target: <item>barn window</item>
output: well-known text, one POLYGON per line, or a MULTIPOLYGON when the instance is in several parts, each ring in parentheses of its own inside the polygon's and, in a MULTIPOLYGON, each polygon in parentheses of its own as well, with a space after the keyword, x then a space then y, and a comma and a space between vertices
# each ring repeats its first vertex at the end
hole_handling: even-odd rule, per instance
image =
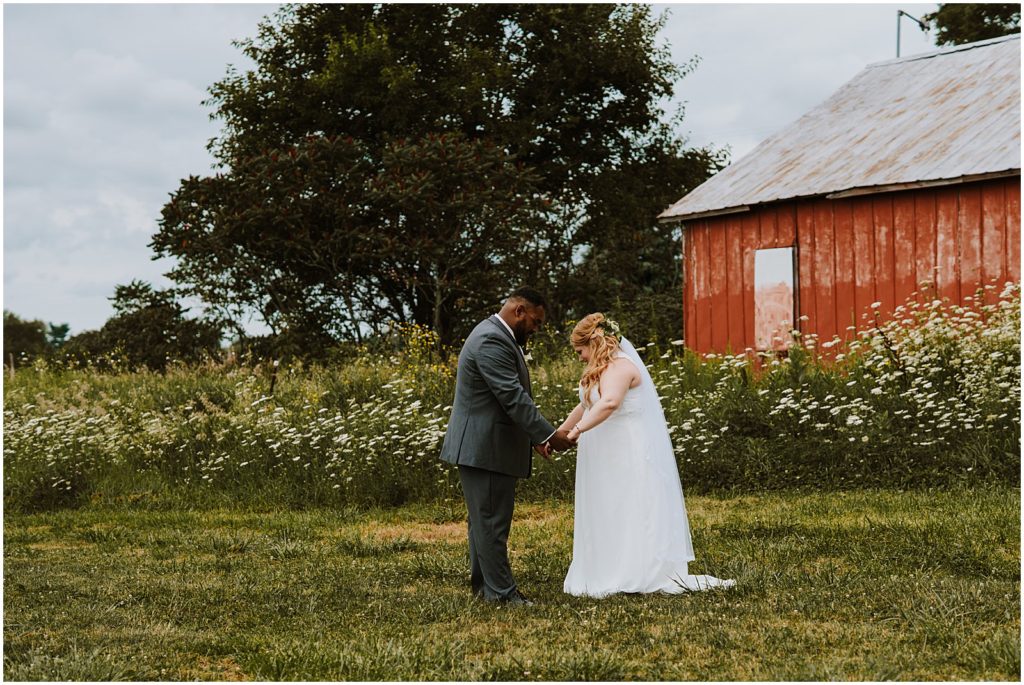
POLYGON ((757 350, 787 350, 792 340, 790 334, 795 318, 794 288, 795 278, 794 250, 791 246, 782 248, 762 249, 755 252, 754 294, 755 310, 754 314, 755 330, 755 344, 757 350))

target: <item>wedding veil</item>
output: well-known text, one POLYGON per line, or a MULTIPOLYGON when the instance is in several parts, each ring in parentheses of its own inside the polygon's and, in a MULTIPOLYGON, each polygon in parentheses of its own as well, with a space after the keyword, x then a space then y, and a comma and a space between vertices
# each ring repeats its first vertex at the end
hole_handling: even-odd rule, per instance
MULTIPOLYGON (((620 350, 640 371, 642 382, 634 391, 638 392, 640 404, 639 420, 646 442, 645 455, 651 468, 652 475, 666 488, 662 492, 671 500, 677 499, 681 518, 675 521, 683 555, 689 560, 693 560, 694 556, 684 496, 674 451, 664 412, 657 389, 650 374, 635 348, 629 340, 620 336, 620 350)), ((685 579, 696 581, 697 587, 708 582, 707 577, 698 576, 685 579)), ((670 503, 665 502, 671 512, 673 507, 670 503)), ((688 588, 690 583, 680 579, 688 588)), ((684 565, 682 574, 687 574, 684 565)))
POLYGON ((626 337, 620 337, 620 350, 641 372, 642 382, 635 390, 639 397, 641 410, 639 414, 643 431, 648 441, 649 449, 647 455, 650 462, 664 477, 674 479, 679 485, 681 495, 682 491, 674 452, 663 409, 657 389, 649 372, 632 343, 626 337))

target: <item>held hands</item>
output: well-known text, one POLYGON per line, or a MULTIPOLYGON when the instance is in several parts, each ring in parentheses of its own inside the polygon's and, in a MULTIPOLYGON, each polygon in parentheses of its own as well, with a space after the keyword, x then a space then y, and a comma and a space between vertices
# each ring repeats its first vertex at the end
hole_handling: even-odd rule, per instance
POLYGON ((575 446, 578 439, 578 434, 574 437, 567 431, 559 428, 547 443, 549 447, 555 451, 563 451, 575 446))
POLYGON ((579 437, 579 431, 574 427, 570 432, 560 428, 545 444, 534 445, 534 450, 540 455, 550 460, 551 451, 565 451, 576 445, 579 437))

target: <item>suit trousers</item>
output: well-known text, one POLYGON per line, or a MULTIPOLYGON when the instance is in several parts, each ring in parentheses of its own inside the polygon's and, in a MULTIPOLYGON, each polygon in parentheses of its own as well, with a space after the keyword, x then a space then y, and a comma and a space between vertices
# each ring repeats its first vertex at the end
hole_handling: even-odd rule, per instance
POLYGON ((507 599, 515 595, 517 590, 508 559, 507 544, 513 514, 516 480, 514 476, 468 466, 459 465, 459 474, 469 515, 468 533, 472 588, 475 594, 482 596, 485 600, 496 601, 507 599))

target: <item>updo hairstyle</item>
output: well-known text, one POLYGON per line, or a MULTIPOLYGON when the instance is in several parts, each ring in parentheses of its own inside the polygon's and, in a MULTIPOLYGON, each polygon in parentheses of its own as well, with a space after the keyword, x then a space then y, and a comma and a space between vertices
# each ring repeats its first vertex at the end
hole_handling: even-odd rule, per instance
POLYGON ((575 326, 570 337, 571 343, 574 347, 587 347, 590 351, 590 359, 579 382, 583 390, 583 400, 586 407, 590 405, 590 393, 593 387, 597 386, 600 398, 600 376, 609 367, 619 348, 619 340, 603 313, 598 312, 586 316, 575 326))

